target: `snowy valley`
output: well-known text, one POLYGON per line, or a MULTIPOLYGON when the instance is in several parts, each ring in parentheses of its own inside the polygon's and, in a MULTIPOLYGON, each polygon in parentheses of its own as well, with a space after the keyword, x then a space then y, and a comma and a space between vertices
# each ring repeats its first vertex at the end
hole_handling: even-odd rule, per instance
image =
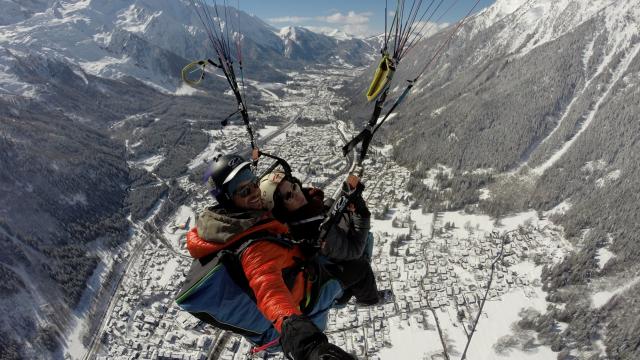
MULTIPOLYGON (((466 342, 464 329, 472 323, 490 277, 491 262, 500 257, 477 334, 468 352, 475 358, 491 359, 496 353, 530 359, 546 359, 553 354, 549 348, 535 341, 535 333, 524 329, 517 335, 512 334, 512 324, 518 321, 522 310, 544 312, 547 306, 539 278, 542 265, 560 261, 572 245, 562 238, 562 231, 534 211, 507 217, 497 223, 488 216, 451 212, 426 213, 415 205, 412 194, 405 190, 410 172, 393 161, 387 148, 376 148, 365 170, 371 175, 365 195, 373 212, 381 214, 372 227, 376 242, 373 264, 380 288, 391 288, 398 295, 396 303, 370 308, 359 308, 352 304, 331 313, 327 333, 334 342, 362 358, 432 358, 443 352, 435 324, 436 316, 446 338, 449 355, 460 356, 466 342), (500 254, 502 241, 506 245, 500 254)), ((91 349, 90 358, 107 359, 118 357, 206 359, 213 354, 219 359, 242 359, 248 356, 251 345, 241 338, 212 328, 183 312, 172 300, 190 263, 184 244, 186 229, 178 228, 211 202, 200 183, 179 178, 180 186, 199 195, 184 204, 158 234, 141 232, 134 239, 134 243, 145 242, 127 272, 91 349)), ((287 157, 296 173, 306 183, 332 190, 340 183, 346 161, 336 149, 355 129, 339 118, 340 108, 325 105, 340 100, 331 89, 350 75, 338 69, 322 68, 308 71, 297 77, 301 92, 287 91, 281 102, 282 119, 316 118, 320 124, 299 125, 285 121, 282 128, 274 125, 277 135, 260 145, 267 151, 287 157)), ((211 144, 218 144, 217 152, 226 150, 224 139, 231 148, 245 141, 245 130, 237 125, 212 134, 211 144)), ((66 350, 72 358, 80 357, 88 350, 77 342, 66 350)), ((206 159, 214 154, 207 149, 198 158, 206 159)), ((434 176, 447 168, 434 170, 434 176)))
MULTIPOLYGON (((640 120, 640 8, 634 0, 499 0, 470 19, 376 136, 365 164, 365 196, 372 212, 375 243, 372 265, 380 288, 393 289, 396 301, 382 306, 359 307, 353 303, 331 311, 327 332, 331 341, 362 359, 505 359, 632 359, 640 357, 637 297, 640 293, 640 216, 640 120), (467 341, 477 317, 479 322, 467 349, 467 341)), ((222 152, 248 153, 249 143, 242 121, 236 117, 226 127, 219 124, 237 107, 224 77, 211 70, 203 87, 191 88, 180 80, 180 69, 190 61, 208 57, 207 38, 187 0, 93 1, 2 1, 0 20, 0 188, 0 311, 0 358, 105 359, 248 359, 251 345, 243 338, 207 325, 182 310, 173 302, 191 262, 184 239, 200 210, 214 203, 202 182, 202 172, 214 156, 222 152)), ((288 160, 303 183, 323 188, 329 195, 340 186, 349 164, 339 148, 359 132, 372 111, 364 96, 378 59, 378 39, 361 40, 338 32, 327 35, 296 27, 273 28, 258 17, 230 9, 231 16, 242 23, 247 99, 259 147, 288 160)), ((450 33, 449 27, 417 44, 399 66, 387 109, 450 33)), ((282 359, 282 355, 259 353, 257 358, 282 359)))

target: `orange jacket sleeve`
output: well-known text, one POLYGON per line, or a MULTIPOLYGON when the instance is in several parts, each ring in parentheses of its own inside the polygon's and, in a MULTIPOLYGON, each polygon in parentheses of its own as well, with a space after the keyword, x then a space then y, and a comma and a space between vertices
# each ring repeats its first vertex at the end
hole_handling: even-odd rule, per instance
POLYGON ((212 253, 220 248, 221 246, 204 240, 198 236, 197 228, 195 226, 187 233, 186 238, 186 246, 191 256, 198 259, 212 253))
POLYGON ((281 332, 282 319, 295 314, 301 315, 299 304, 304 294, 304 281, 302 275, 298 275, 292 291, 288 289, 282 276, 282 270, 295 265, 294 256, 302 257, 297 248, 289 249, 268 241, 260 241, 250 246, 243 254, 241 260, 243 269, 256 298, 257 306, 264 316, 273 323, 277 331, 281 332))

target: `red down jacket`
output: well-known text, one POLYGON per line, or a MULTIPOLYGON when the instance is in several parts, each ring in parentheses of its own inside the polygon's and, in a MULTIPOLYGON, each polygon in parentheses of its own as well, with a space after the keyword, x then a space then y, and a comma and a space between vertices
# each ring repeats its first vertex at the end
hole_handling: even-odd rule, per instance
MULTIPOLYGON (((294 267, 296 263, 295 258, 302 259, 303 255, 298 246, 290 248, 270 241, 259 241, 249 246, 242 254, 241 259, 242 267, 256 298, 258 308, 267 319, 273 323, 277 331, 280 332, 283 319, 294 314, 301 315, 300 304, 305 295, 304 282, 304 276, 302 272, 297 275, 291 291, 286 285, 282 276, 284 269, 294 267)), ((192 256, 199 258, 220 250, 236 242, 257 231, 266 231, 277 235, 289 232, 287 226, 274 219, 265 223, 254 225, 228 239, 223 243, 208 242, 199 236, 197 228, 193 228, 187 235, 187 247, 192 256)))

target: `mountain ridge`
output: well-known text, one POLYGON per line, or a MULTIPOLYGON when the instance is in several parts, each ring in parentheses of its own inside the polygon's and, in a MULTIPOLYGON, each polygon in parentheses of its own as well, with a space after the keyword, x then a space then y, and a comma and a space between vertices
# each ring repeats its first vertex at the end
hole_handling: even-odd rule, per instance
MULTIPOLYGON (((638 316, 629 297, 619 296, 597 308, 591 300, 595 291, 611 289, 611 282, 637 277, 640 248, 637 243, 640 177, 637 121, 640 77, 639 9, 632 0, 582 2, 574 0, 498 0, 497 4, 471 18, 441 58, 417 82, 411 95, 382 129, 385 142, 394 145, 396 159, 413 170, 411 189, 428 209, 483 211, 497 219, 521 210, 565 209, 553 216, 576 248, 561 264, 545 268, 542 279, 556 308, 533 319, 541 337, 565 358, 573 351, 585 351, 601 340, 611 359, 640 356, 629 344, 640 336, 634 321, 638 316), (449 194, 436 194, 425 186, 421 176, 443 163, 454 169, 456 178, 450 180, 449 194), (600 267, 597 259, 602 248, 615 254, 600 267), (566 331, 554 332, 549 328, 564 319, 566 331)), ((179 96, 179 71, 188 61, 207 57, 207 40, 193 14, 185 10, 186 1, 31 1, 26 3, 4 0, 10 7, 0 32, 0 165, 16 171, 0 173, 4 216, 0 222, 0 242, 5 250, 0 257, 1 309, 10 315, 17 332, 0 328, 0 358, 26 351, 28 357, 46 350, 54 352, 72 320, 73 309, 99 260, 94 245, 104 243, 109 250, 122 248, 130 225, 155 213, 170 214, 186 193, 175 184, 193 158, 209 145, 208 131, 222 131, 219 122, 237 106, 231 96, 194 92, 179 96), (156 155, 158 162, 146 168, 134 166, 156 155), (50 326, 42 326, 36 319, 48 319, 50 326), (27 344, 23 350, 17 338, 27 344)), ((370 61, 371 45, 356 39, 337 40, 296 27, 281 31, 248 14, 233 13, 244 21, 244 59, 262 59, 247 67, 247 77, 255 81, 284 83, 308 64, 329 63, 358 67, 370 61)), ((448 28, 416 45, 399 68, 391 97, 399 95, 405 78, 410 80, 448 35, 448 28)), ((365 122, 371 108, 362 99, 370 78, 362 77, 343 91, 354 98, 346 116, 365 122)), ((262 105, 260 86, 248 87, 247 95, 256 112, 256 126, 264 125, 269 115, 262 105)), ((222 94, 227 90, 223 79, 212 75, 203 89, 222 94)), ((632 294, 639 292, 637 284, 627 290, 632 294)))
MULTIPOLYGON (((609 358, 630 359, 640 355, 628 342, 640 334, 629 318, 637 313, 628 300, 639 288, 632 280, 639 274, 640 247, 637 242, 640 198, 634 188, 640 188, 638 106, 640 99, 640 11, 634 1, 520 1, 498 0, 495 5, 469 19, 447 50, 418 81, 410 94, 384 129, 384 143, 393 143, 395 159, 413 170, 412 192, 420 194, 421 202, 429 211, 481 210, 497 218, 532 209, 541 213, 563 207, 552 219, 564 227, 565 235, 576 247, 563 262, 546 267, 541 277, 553 305, 549 312, 538 316, 534 327, 560 358, 569 358, 573 353, 591 354, 599 341, 609 358), (435 192, 419 180, 439 165, 454 168, 452 177, 441 175, 451 192, 435 192), (632 281, 633 287, 604 305, 595 305, 593 297, 620 281, 632 281), (554 323, 567 323, 566 330, 558 332, 551 329, 554 323), (600 267, 598 260, 604 250, 612 253, 600 267), (481 171, 489 175, 475 175, 481 171)), ((448 29, 423 41, 400 64, 395 79, 412 79, 424 63, 425 54, 432 54, 447 36, 448 29)), ((371 110, 359 98, 352 98, 348 115, 362 124, 371 110)), ((363 94, 369 79, 362 79, 345 89, 345 94, 363 94)), ((404 86, 392 85, 392 99, 398 96, 404 86)))

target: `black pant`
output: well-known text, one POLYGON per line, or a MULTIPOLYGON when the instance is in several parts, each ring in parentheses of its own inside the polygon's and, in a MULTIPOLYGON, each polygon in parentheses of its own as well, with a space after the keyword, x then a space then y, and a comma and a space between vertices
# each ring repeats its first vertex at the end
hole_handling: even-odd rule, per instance
POLYGON ((323 268, 327 271, 321 271, 321 276, 326 276, 337 279, 342 285, 345 293, 341 300, 347 302, 351 296, 355 296, 357 302, 361 304, 368 305, 374 304, 378 302, 378 292, 375 277, 373 271, 369 262, 362 258, 354 260, 350 260, 324 264, 323 268))

